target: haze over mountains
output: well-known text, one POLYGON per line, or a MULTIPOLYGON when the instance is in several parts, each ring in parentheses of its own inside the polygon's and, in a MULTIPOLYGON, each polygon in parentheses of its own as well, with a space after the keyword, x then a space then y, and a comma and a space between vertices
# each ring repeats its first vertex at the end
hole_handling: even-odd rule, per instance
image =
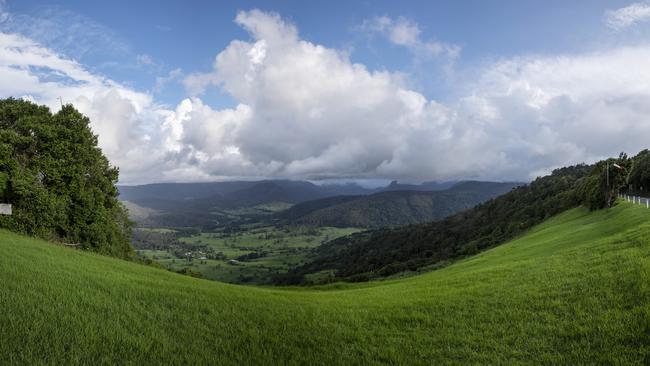
POLYGON ((400 184, 395 181, 386 186, 372 189, 363 187, 355 183, 318 185, 305 181, 275 180, 203 183, 168 183, 137 186, 120 186, 120 199, 126 202, 133 219, 141 224, 173 226, 207 226, 231 221, 242 216, 257 216, 279 212, 269 216, 270 222, 305 225, 351 227, 365 227, 390 226, 435 220, 457 212, 504 193, 522 183, 468 182, 426 182, 419 184, 400 184), (287 210, 281 210, 293 206, 287 210))
POLYGON ((356 184, 317 185, 306 181, 278 180, 264 180, 260 181, 242 181, 199 183, 166 183, 131 186, 119 186, 121 200, 128 201, 151 208, 165 208, 165 202, 191 202, 196 205, 199 201, 221 207, 226 208, 246 207, 264 203, 275 202, 297 203, 329 196, 340 195, 356 195, 373 193, 377 190, 368 189, 356 184))

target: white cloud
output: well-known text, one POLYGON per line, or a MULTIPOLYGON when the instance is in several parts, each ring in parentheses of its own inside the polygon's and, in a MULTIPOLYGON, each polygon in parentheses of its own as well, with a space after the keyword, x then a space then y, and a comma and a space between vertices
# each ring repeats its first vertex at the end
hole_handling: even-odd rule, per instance
MULTIPOLYGON (((467 95, 444 105, 408 88, 397 73, 371 70, 349 59, 347 53, 301 39, 296 27, 274 14, 252 11, 239 13, 235 22, 249 32, 251 40, 234 40, 216 56, 212 71, 188 75, 183 81, 193 94, 172 109, 158 105, 150 94, 139 92, 87 71, 83 66, 23 37, 0 33, 0 96, 24 96, 57 109, 59 96, 90 116, 101 145, 112 162, 120 167, 123 182, 209 180, 238 177, 348 178, 373 179, 391 178, 426 179, 481 178, 486 179, 528 179, 551 168, 647 148, 646 136, 650 136, 650 70, 644 66, 650 55, 650 45, 612 49, 590 54, 510 58, 484 67, 472 83, 462 85, 467 95), (236 102, 233 108, 213 109, 198 96, 210 85, 229 93, 236 102)), ((394 35, 394 41, 406 45, 419 43, 419 30, 407 24, 394 35)), ((167 78, 179 78, 180 70, 167 78)))
POLYGON ((380 16, 364 21, 360 28, 363 32, 378 33, 386 37, 392 43, 396 45, 405 47, 419 57, 429 58, 441 56, 445 56, 452 60, 456 59, 459 55, 461 50, 460 46, 434 41, 425 41, 420 38, 421 30, 418 24, 404 17, 398 17, 396 20, 386 16, 380 16))
POLYGON ((121 175, 125 181, 141 179, 148 174, 164 155, 163 147, 159 143, 160 130, 158 124, 167 112, 156 106, 150 96, 125 87, 111 80, 90 73, 80 64, 64 57, 24 37, 12 34, 0 33, 0 81, 0 97, 22 97, 35 102, 48 105, 52 109, 57 111, 60 107, 59 97, 65 103, 71 103, 83 113, 89 116, 93 130, 99 135, 99 144, 113 163, 121 168, 121 175))
POLYGON ((139 65, 143 65, 147 66, 154 65, 154 62, 150 55, 145 54, 141 54, 143 55, 137 55, 136 57, 136 61, 139 65))
MULTIPOLYGON (((216 57, 213 72, 193 75, 192 84, 218 85, 251 110, 229 134, 228 144, 238 147, 239 158, 255 167, 258 175, 261 166, 274 167, 265 171, 277 175, 303 177, 350 177, 442 179, 475 177, 497 179, 524 179, 551 167, 592 160, 624 150, 633 152, 646 146, 639 132, 650 132, 650 124, 645 120, 650 99, 650 75, 643 66, 650 53, 648 46, 616 49, 593 54, 509 59, 490 65, 480 72, 481 78, 467 87, 471 94, 445 106, 403 86, 396 74, 370 71, 362 65, 350 62, 345 53, 308 42, 300 38, 295 27, 273 14, 253 11, 239 14, 236 21, 252 34, 253 41, 234 41, 216 57)), ((415 45, 419 42, 419 29, 404 22, 391 37, 396 44, 415 45)), ((380 26, 395 28, 396 21, 377 19, 380 26)), ((203 151, 210 147, 197 142, 192 148, 203 151)), ((204 124, 195 124, 194 128, 203 129, 204 124)))
POLYGON ((154 87, 154 92, 158 93, 168 84, 175 81, 179 80, 183 75, 183 71, 179 68, 171 70, 166 76, 160 76, 156 77, 156 81, 154 87))
POLYGON ((605 22, 611 29, 620 30, 636 24, 650 20, 650 2, 643 2, 633 3, 629 6, 614 10, 607 11, 605 14, 605 22))

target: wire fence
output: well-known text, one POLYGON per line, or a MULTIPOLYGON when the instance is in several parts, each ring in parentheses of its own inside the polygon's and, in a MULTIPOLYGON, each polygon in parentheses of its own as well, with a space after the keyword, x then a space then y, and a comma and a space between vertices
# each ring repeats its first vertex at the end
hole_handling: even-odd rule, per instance
POLYGON ((623 194, 619 194, 618 197, 634 204, 638 204, 650 209, 650 198, 649 198, 638 196, 623 194))

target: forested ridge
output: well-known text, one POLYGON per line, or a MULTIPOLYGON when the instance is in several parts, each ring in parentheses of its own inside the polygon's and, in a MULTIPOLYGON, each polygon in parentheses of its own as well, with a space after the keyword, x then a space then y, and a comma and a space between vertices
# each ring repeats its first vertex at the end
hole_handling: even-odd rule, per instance
POLYGON ((462 182, 446 190, 432 191, 400 191, 394 190, 361 196, 339 196, 301 203, 272 216, 270 220, 280 220, 286 223, 296 225, 346 227, 363 227, 367 228, 390 227, 433 221, 472 207, 480 203, 504 193, 523 183, 471 182, 462 182))
POLYGON ((511 239, 549 218, 568 209, 583 205, 593 210, 605 208, 613 204, 617 192, 633 189, 637 191, 650 187, 650 152, 644 150, 632 159, 622 153, 618 158, 599 162, 593 165, 583 164, 554 170, 550 175, 538 178, 531 183, 514 189, 510 192, 465 211, 436 222, 367 231, 336 239, 315 249, 313 261, 292 270, 289 274, 276 278, 276 282, 285 284, 308 283, 306 275, 327 271, 330 275, 318 281, 328 282, 336 280, 359 281, 392 275, 400 272, 417 270, 425 266, 439 267, 459 258, 473 255, 511 239))

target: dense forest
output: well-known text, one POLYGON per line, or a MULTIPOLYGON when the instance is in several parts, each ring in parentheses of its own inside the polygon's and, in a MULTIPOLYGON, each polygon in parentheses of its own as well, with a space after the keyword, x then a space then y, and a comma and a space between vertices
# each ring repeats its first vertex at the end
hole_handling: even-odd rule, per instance
POLYGON ((0 101, 0 202, 11 203, 13 207, 13 215, 0 216, 0 227, 74 245, 106 254, 125 258, 134 256, 130 245, 131 227, 126 211, 117 199, 118 193, 115 185, 118 179, 118 169, 111 166, 98 147, 97 136, 93 134, 89 126, 90 121, 69 104, 53 115, 48 108, 24 100, 6 99, 0 101))
POLYGON ((470 256, 509 240, 548 218, 575 206, 584 205, 593 210, 612 206, 617 192, 628 190, 632 187, 650 187, 650 153, 645 149, 632 160, 622 153, 618 159, 611 159, 592 165, 578 165, 555 170, 550 175, 538 178, 530 184, 516 188, 510 192, 465 211, 436 222, 392 228, 385 228, 358 233, 331 241, 315 249, 313 261, 294 269, 288 274, 276 278, 276 283, 288 284, 307 283, 306 275, 327 271, 334 276, 325 277, 325 281, 341 280, 360 281, 392 275, 404 271, 412 271, 426 266, 437 267, 466 256, 470 256))

